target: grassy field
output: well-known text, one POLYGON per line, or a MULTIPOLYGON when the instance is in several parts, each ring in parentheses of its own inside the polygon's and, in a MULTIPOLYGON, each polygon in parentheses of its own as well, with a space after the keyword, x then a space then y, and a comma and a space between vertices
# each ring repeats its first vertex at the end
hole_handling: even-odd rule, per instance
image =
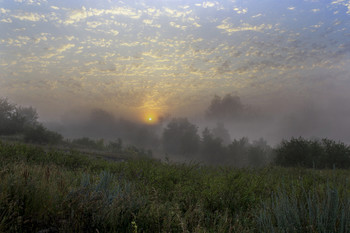
POLYGON ((154 160, 133 154, 133 158, 120 162, 116 162, 85 155, 76 151, 64 151, 14 143, 0 142, 0 232, 157 232, 350 232, 350 188, 349 184, 350 170, 318 170, 299 168, 268 167, 257 169, 235 169, 228 167, 211 167, 198 164, 179 164, 154 160))

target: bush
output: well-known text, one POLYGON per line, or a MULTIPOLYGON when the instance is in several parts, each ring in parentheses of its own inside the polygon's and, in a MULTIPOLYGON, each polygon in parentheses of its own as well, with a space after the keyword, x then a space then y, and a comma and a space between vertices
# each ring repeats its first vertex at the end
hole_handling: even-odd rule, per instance
POLYGON ((165 152, 173 154, 178 154, 182 155, 195 154, 198 152, 199 146, 200 138, 197 132, 197 126, 192 124, 185 118, 173 118, 169 123, 163 132, 163 145, 165 152))
POLYGON ((299 166, 311 168, 330 168, 334 167, 341 168, 350 168, 350 147, 341 142, 336 142, 332 140, 327 139, 317 140, 307 140, 303 138, 299 137, 300 138, 292 138, 290 141, 284 140, 281 143, 275 150, 276 153, 275 162, 278 165, 288 167, 295 166, 299 166))
POLYGON ((14 104, 9 103, 7 99, 0 98, 0 135, 11 135, 23 132, 25 127, 37 125, 38 114, 34 108, 30 107, 23 107, 19 106, 19 107, 14 104))
POLYGON ((103 139, 95 140, 91 139, 87 137, 83 137, 81 138, 75 139, 71 142, 74 144, 90 148, 91 149, 102 150, 106 147, 104 145, 104 141, 103 139))
POLYGON ((26 127, 25 131, 24 132, 24 140, 27 142, 43 144, 56 144, 62 141, 63 140, 63 136, 58 133, 48 130, 43 126, 39 124, 40 125, 26 127))
POLYGON ((211 164, 215 164, 224 163, 225 155, 226 153, 225 148, 222 143, 222 139, 214 136, 208 129, 206 127, 202 133, 201 147, 200 148, 201 156, 203 156, 205 160, 211 164))

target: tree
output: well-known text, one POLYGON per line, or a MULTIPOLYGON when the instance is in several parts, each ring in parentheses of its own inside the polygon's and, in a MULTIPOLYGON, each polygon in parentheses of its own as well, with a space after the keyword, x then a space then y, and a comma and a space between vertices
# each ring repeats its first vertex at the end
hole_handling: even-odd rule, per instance
POLYGON ((63 141, 63 136, 55 132, 49 130, 45 128, 42 124, 38 123, 38 115, 36 110, 32 107, 27 107, 17 106, 8 102, 7 98, 0 98, 0 135, 23 134, 25 142, 41 143, 45 143, 54 144, 63 141))
POLYGON ((217 163, 222 163, 225 157, 225 149, 223 145, 222 144, 222 139, 214 136, 209 130, 208 128, 205 128, 203 132, 202 131, 201 150, 201 155, 210 163, 214 163, 219 164, 217 163))
POLYGON ((32 107, 21 107, 21 106, 17 108, 17 113, 22 119, 24 125, 34 125, 38 124, 38 114, 36 110, 32 107))
POLYGON ((1 119, 11 119, 15 113, 16 109, 16 106, 14 104, 10 104, 6 98, 0 98, 0 115, 1 119))
POLYGON ((325 165, 325 167, 331 168, 334 166, 338 168, 349 168, 350 166, 350 146, 344 144, 344 143, 340 142, 336 142, 332 140, 328 139, 322 139, 321 141, 324 151, 323 155, 327 155, 323 158, 319 158, 325 165))
POLYGON ((0 98, 0 135, 5 135, 17 133, 15 132, 18 131, 15 126, 13 121, 16 111, 15 105, 9 103, 7 99, 0 98))
POLYGON ((34 126, 27 126, 24 131, 24 140, 27 142, 42 144, 55 144, 59 143, 63 140, 63 136, 60 134, 56 132, 51 131, 47 129, 42 125, 38 124, 34 126))
POLYGON ((22 131, 23 129, 23 119, 19 114, 18 109, 15 104, 10 104, 7 99, 0 98, 0 135, 10 135, 18 133, 22 131))
POLYGON ((212 133, 214 137, 219 138, 221 139, 223 144, 226 145, 230 144, 231 143, 231 139, 230 135, 228 131, 224 126, 224 124, 220 122, 221 123, 217 123, 216 127, 212 129, 212 133))
POLYGON ((311 168, 313 167, 318 168, 331 168, 334 166, 338 168, 350 168, 350 147, 341 142, 336 142, 332 140, 327 139, 317 140, 308 140, 300 137, 298 138, 292 138, 288 141, 289 140, 283 140, 280 144, 275 150, 276 157, 275 158, 275 163, 278 165, 287 167, 294 166, 299 166, 311 168))
POLYGON ((248 164, 247 158, 249 142, 248 138, 244 137, 243 136, 240 140, 234 139, 228 146, 228 161, 234 165, 238 167, 245 166, 248 164))
MULTIPOLYGON (((297 166, 312 167, 312 162, 315 160, 310 152, 311 142, 301 137, 297 138, 293 138, 289 141, 283 139, 279 146, 275 149, 276 153, 275 164, 288 167, 291 166, 297 166)), ((321 148, 319 148, 317 143, 313 145, 313 151, 321 154, 321 148)))
POLYGON ((206 116, 210 119, 224 120, 228 120, 238 118, 244 113, 245 109, 245 107, 241 102, 240 98, 237 96, 232 96, 228 94, 222 98, 216 95, 214 97, 211 103, 206 112, 206 116))
POLYGON ((253 143, 249 145, 247 158, 248 156, 248 162, 249 166, 258 167, 260 167, 265 165, 268 163, 272 153, 272 149, 271 148, 263 138, 258 139, 260 140, 254 141, 253 142, 253 143))
POLYGON ((198 152, 200 138, 197 132, 197 127, 189 122, 186 118, 175 118, 170 121, 166 127, 163 132, 163 141, 162 141, 165 152, 173 154, 179 154, 183 155, 194 154, 198 152))
POLYGON ((7 99, 3 98, 0 98, 0 135, 9 135, 23 132, 27 126, 33 126, 37 124, 38 115, 35 109, 31 107, 18 107, 14 104, 9 103, 7 99))

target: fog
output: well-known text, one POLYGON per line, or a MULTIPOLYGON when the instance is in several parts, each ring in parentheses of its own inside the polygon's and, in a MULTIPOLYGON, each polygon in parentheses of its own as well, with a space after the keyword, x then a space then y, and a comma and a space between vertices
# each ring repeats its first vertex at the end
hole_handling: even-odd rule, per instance
POLYGON ((45 121, 47 127, 60 133, 67 138, 76 138, 85 136, 97 139, 102 138, 108 140, 122 139, 127 143, 144 148, 159 149, 161 145, 161 139, 164 128, 174 118, 187 118, 190 122, 198 127, 198 132, 200 136, 206 127, 210 129, 216 137, 222 138, 225 145, 229 144, 232 140, 247 137, 252 141, 263 138, 272 146, 277 145, 281 140, 299 136, 312 139, 328 138, 350 144, 350 124, 349 126, 350 109, 347 99, 338 97, 330 94, 321 96, 314 95, 309 98, 291 98, 291 96, 283 96, 257 104, 257 100, 251 104, 238 96, 229 93, 223 96, 215 95, 201 111, 197 110, 188 115, 174 114, 169 113, 166 117, 160 116, 152 122, 146 122, 131 120, 121 114, 119 116, 102 109, 75 109, 62 115, 60 121, 53 122, 45 121), (229 133, 225 135, 225 130, 229 133))

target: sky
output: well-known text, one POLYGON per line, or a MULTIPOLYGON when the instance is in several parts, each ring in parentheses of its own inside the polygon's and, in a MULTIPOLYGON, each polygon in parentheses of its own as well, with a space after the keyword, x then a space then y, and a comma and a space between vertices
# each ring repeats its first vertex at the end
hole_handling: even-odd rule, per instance
POLYGON ((202 114, 214 96, 230 94, 239 96, 243 102, 273 116, 298 112, 312 112, 311 116, 328 114, 322 124, 336 124, 332 121, 345 123, 350 115, 350 4, 350 0, 229 0, 213 1, 191 0, 136 0, 132 1, 94 0, 0 0, 0 96, 22 105, 34 106, 43 120, 58 120, 68 112, 99 108, 128 119, 141 121, 150 117, 156 118, 168 114, 175 116, 193 116, 202 114))

